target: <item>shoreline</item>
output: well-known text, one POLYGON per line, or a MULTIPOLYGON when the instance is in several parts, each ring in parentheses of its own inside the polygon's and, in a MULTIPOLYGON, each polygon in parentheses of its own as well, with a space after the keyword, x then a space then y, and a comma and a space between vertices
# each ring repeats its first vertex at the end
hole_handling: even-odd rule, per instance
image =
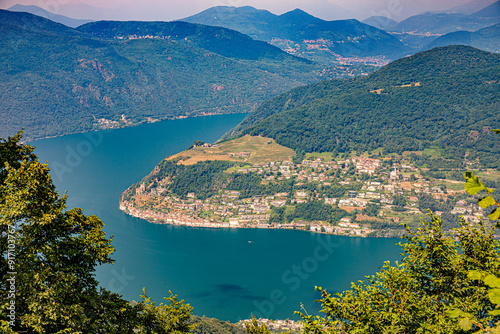
MULTIPOLYGON (((110 132, 115 130, 127 128, 134 127, 147 124, 152 124, 165 121, 170 121, 184 119, 202 117, 217 116, 228 115, 245 114, 249 114, 253 112, 251 111, 248 112, 222 113, 211 113, 192 115, 188 116, 182 115, 172 117, 155 119, 155 121, 149 121, 145 120, 141 122, 132 125, 126 124, 118 127, 114 127, 97 129, 93 129, 81 131, 71 132, 63 134, 57 135, 48 136, 22 141, 22 143, 34 143, 37 141, 41 140, 57 138, 72 135, 103 131, 101 132, 110 132)), ((27 136, 23 136, 23 138, 27 136)))
POLYGON ((130 205, 127 205, 120 201, 119 210, 132 217, 141 219, 150 223, 162 225, 180 226, 196 228, 227 229, 265 229, 292 230, 330 235, 366 238, 399 238, 396 236, 369 236, 368 234, 375 231, 367 230, 363 234, 361 229, 359 233, 352 233, 353 228, 346 228, 338 226, 333 226, 329 224, 321 224, 312 222, 308 223, 273 224, 263 223, 252 223, 238 224, 227 222, 217 222, 206 219, 196 218, 178 213, 161 213, 148 210, 140 210, 130 205), (309 225, 309 229, 305 228, 309 225))

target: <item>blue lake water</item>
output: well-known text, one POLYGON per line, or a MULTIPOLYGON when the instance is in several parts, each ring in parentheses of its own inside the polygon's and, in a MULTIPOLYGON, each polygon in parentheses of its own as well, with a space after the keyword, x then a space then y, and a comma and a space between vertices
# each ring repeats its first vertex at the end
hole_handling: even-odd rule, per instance
POLYGON ((309 313, 316 313, 320 305, 314 301, 319 295, 313 291, 316 285, 326 288, 332 293, 349 288, 350 282, 363 279, 365 275, 373 274, 386 260, 397 261, 399 250, 397 239, 354 238, 322 235, 301 231, 242 229, 212 229, 177 227, 153 224, 126 215, 118 209, 119 196, 123 191, 149 173, 160 160, 185 149, 195 140, 213 142, 243 119, 245 115, 239 114, 175 120, 110 131, 71 135, 33 142, 40 160, 48 160, 58 192, 68 191, 68 207, 81 207, 87 215, 94 214, 104 220, 106 233, 113 236, 115 264, 98 267, 97 276, 103 287, 121 294, 129 300, 138 300, 143 288, 158 302, 171 291, 192 305, 194 314, 204 315, 234 322, 254 315, 274 319, 296 318, 293 313, 300 310, 301 302, 309 313))

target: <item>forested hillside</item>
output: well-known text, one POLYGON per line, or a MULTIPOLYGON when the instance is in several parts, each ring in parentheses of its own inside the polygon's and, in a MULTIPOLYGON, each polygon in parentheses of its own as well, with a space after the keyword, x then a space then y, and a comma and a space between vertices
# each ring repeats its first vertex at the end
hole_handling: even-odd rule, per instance
POLYGON ((436 47, 452 45, 466 45, 490 52, 500 52, 500 23, 492 26, 484 28, 474 32, 464 31, 460 31, 446 34, 437 38, 428 45, 425 49, 430 49, 436 47))
POLYGON ((264 42, 254 40, 248 36, 233 30, 224 28, 184 22, 148 22, 126 21, 100 21, 83 25, 77 28, 78 31, 90 34, 96 37, 110 39, 122 39, 147 37, 152 38, 159 38, 171 40, 205 49, 224 56, 233 58, 255 60, 270 60, 285 61, 294 58, 297 62, 309 63, 311 62, 301 58, 294 57, 276 47, 264 42))
POLYGON ((407 54, 407 49, 397 38, 379 29, 355 20, 346 20, 326 21, 313 16, 299 9, 294 10, 280 15, 275 15, 267 11, 259 10, 249 6, 237 7, 218 6, 211 8, 193 16, 183 19, 183 21, 224 27, 239 31, 256 39, 271 43, 290 53, 311 59, 328 63, 334 61, 339 57, 361 57, 384 56, 394 59, 407 54))
POLYGON ((464 46, 438 48, 396 61, 366 77, 344 80, 334 80, 298 88, 267 101, 254 113, 231 132, 230 136, 241 134, 261 135, 273 138, 280 144, 298 151, 313 152, 329 152, 371 151, 380 147, 389 152, 418 151, 434 146, 444 148, 443 157, 461 161, 467 158, 470 162, 478 159, 487 166, 498 166, 497 160, 491 156, 499 150, 488 128, 500 126, 498 118, 500 85, 500 56, 464 46))
POLYGON ((253 111, 262 101, 297 86, 336 76, 339 72, 287 54, 265 43, 255 41, 239 33, 220 28, 205 27, 184 23, 192 28, 193 43, 181 43, 174 40, 151 38, 116 40, 105 40, 31 14, 0 11, 2 42, 0 48, 0 115, 2 121, 0 136, 12 135, 24 126, 27 140, 90 130, 134 125, 145 122, 180 117, 253 111), (255 51, 245 58, 242 48, 245 44, 255 51))

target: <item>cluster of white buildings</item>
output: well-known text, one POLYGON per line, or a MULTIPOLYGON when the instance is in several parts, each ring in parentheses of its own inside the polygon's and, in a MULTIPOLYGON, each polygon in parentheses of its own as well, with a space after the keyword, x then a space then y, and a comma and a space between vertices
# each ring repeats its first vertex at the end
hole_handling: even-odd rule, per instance
MULTIPOLYGON (((302 331, 304 327, 303 322, 299 321, 295 321, 287 319, 288 320, 273 320, 262 318, 258 318, 260 319, 256 319, 258 326, 264 325, 271 331, 275 332, 294 331, 292 332, 302 331)), ((253 323, 251 319, 241 320, 238 324, 245 329, 245 325, 253 323)))
MULTIPOLYGON (((312 160, 305 160, 299 165, 290 161, 278 162, 262 162, 237 169, 235 173, 254 173, 261 176, 263 180, 279 180, 294 179, 296 186, 304 185, 303 189, 269 195, 264 194, 242 199, 240 191, 232 190, 225 190, 205 200, 197 199, 196 193, 188 193, 186 201, 172 194, 164 195, 165 185, 160 179, 157 188, 151 189, 142 183, 136 190, 136 195, 155 197, 164 212, 156 212, 136 208, 132 204, 123 202, 121 206, 122 210, 134 216, 163 223, 190 226, 239 228, 237 227, 308 229, 316 232, 365 236, 373 230, 358 222, 352 222, 350 218, 344 218, 332 225, 322 222, 309 222, 299 221, 289 224, 269 223, 272 208, 290 206, 319 199, 328 205, 336 205, 349 212, 355 209, 361 211, 371 203, 378 203, 383 211, 375 218, 395 222, 400 220, 393 211, 395 207, 394 199, 396 195, 405 198, 406 204, 404 208, 406 214, 425 214, 419 211, 419 194, 428 194, 438 199, 445 198, 448 190, 420 177, 417 167, 396 163, 391 167, 383 166, 382 160, 360 157, 339 161, 325 161, 320 158, 312 160), (307 183, 314 183, 322 189, 329 187, 333 182, 355 189, 338 198, 319 196, 317 192, 308 190, 307 183), (363 173, 369 177, 360 178, 363 173)), ((480 219, 482 212, 477 205, 468 205, 463 201, 459 201, 451 213, 463 215, 466 220, 473 222, 480 219)))

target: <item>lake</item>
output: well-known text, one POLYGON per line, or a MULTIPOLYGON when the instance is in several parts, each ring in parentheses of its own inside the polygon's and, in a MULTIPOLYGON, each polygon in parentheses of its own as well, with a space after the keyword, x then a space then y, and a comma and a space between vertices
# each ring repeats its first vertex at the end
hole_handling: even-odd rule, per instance
POLYGON ((41 161, 48 161, 54 181, 60 194, 67 190, 69 207, 81 207, 87 215, 94 214, 103 220, 107 235, 113 235, 115 265, 100 266, 97 271, 97 277, 103 287, 121 294, 128 300, 138 300, 143 288, 158 303, 170 290, 195 307, 192 313, 234 322, 254 316, 275 319, 297 318, 293 313, 301 310, 301 302, 310 314, 319 311, 319 304, 314 302, 320 295, 314 292, 315 285, 327 288, 331 293, 348 289, 351 281, 363 279, 365 275, 374 274, 384 261, 399 259, 398 239, 355 238, 321 235, 303 231, 247 229, 208 229, 158 225, 126 215, 118 209, 119 197, 123 191, 149 173, 160 160, 187 148, 197 139, 212 143, 246 116, 238 114, 183 119, 147 124, 136 127, 72 135, 36 141, 31 144, 37 147, 35 151, 41 161))

